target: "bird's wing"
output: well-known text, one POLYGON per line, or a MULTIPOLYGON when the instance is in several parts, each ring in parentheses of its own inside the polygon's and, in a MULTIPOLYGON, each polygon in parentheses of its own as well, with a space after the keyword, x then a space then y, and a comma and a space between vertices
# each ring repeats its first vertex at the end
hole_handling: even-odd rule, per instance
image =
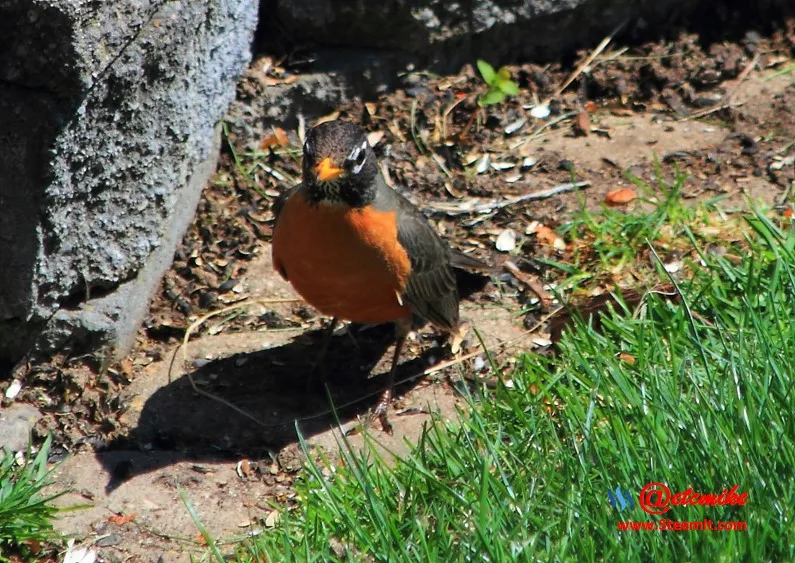
POLYGON ((272 208, 274 215, 274 228, 276 222, 286 202, 293 194, 297 192, 302 188, 303 184, 298 184, 281 192, 277 199, 272 203, 272 208))
POLYGON ((411 263, 411 271, 402 297, 411 307, 415 313, 442 329, 452 330, 457 328, 459 320, 459 298, 456 285, 456 279, 452 269, 450 249, 415 206, 401 195, 385 185, 379 175, 376 181, 379 182, 375 204, 376 209, 396 211, 398 226, 398 242, 405 248, 411 263))

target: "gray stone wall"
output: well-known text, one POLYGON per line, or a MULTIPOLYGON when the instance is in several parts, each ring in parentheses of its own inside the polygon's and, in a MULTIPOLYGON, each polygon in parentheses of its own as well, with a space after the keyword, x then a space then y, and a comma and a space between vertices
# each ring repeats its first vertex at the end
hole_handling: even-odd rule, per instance
POLYGON ((442 72, 457 71, 462 63, 471 61, 472 56, 491 59, 502 64, 519 61, 553 59, 574 49, 592 47, 614 28, 623 22, 628 32, 640 31, 653 36, 655 28, 664 33, 670 23, 681 23, 694 13, 703 15, 706 24, 720 26, 727 11, 742 10, 758 21, 775 18, 785 9, 795 7, 793 0, 264 0, 270 2, 279 19, 279 26, 296 45, 313 44, 329 47, 364 48, 399 51, 417 56, 423 66, 435 67, 442 72))
POLYGON ((374 100, 384 89, 422 87, 411 83, 410 69, 456 74, 463 65, 481 57, 496 65, 527 61, 542 64, 575 54, 577 49, 593 49, 604 37, 620 27, 619 44, 626 44, 634 39, 659 40, 684 27, 703 34, 708 41, 727 36, 725 26, 736 30, 746 25, 763 25, 782 20, 785 13, 795 13, 795 0, 262 0, 266 12, 276 17, 265 22, 266 38, 280 36, 275 48, 301 48, 306 61, 294 83, 269 88, 261 102, 266 109, 264 123, 251 125, 233 115, 238 130, 256 132, 246 136, 253 138, 269 130, 272 125, 295 127, 297 112, 309 117, 325 114, 356 97, 374 100))
POLYGON ((257 2, 250 0, 163 1, 0 0, 0 358, 17 359, 32 345, 49 352, 69 343, 91 347, 107 343, 120 354, 130 345, 162 273, 169 266, 175 248, 190 221, 201 190, 214 168, 218 145, 216 128, 234 97, 236 78, 251 58, 250 48, 257 17, 257 2))

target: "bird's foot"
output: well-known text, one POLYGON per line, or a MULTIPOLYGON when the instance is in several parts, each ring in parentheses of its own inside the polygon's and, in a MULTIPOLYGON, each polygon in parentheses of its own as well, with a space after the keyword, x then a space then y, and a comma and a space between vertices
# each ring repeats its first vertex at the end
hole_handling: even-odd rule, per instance
POLYGON ((462 321, 457 328, 449 333, 451 354, 455 357, 459 356, 463 352, 470 340, 470 331, 471 327, 468 322, 462 321))
POLYGON ((327 372, 324 360, 320 360, 313 363, 307 381, 307 385, 306 390, 308 394, 318 389, 322 389, 327 380, 327 372))
POLYGON ((390 435, 393 435, 393 428, 388 418, 387 414, 391 403, 392 393, 391 389, 384 392, 378 404, 366 417, 362 418, 354 425, 348 428, 345 432, 346 437, 359 434, 366 432, 377 420, 381 426, 382 431, 390 435))
POLYGON ((370 416, 370 423, 376 419, 380 422, 383 431, 391 436, 393 432, 393 428, 388 419, 388 410, 391 403, 392 395, 392 389, 390 388, 384 392, 378 404, 370 416))

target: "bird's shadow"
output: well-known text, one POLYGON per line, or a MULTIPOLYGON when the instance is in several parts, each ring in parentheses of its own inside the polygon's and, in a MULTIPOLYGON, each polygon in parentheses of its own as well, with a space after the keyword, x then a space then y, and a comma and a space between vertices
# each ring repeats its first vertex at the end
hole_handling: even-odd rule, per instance
MULTIPOLYGON (((130 477, 184 460, 262 459, 296 441, 299 433, 307 439, 338 424, 346 424, 365 414, 377 404, 386 385, 392 354, 386 354, 395 339, 392 324, 367 327, 349 325, 348 334, 333 337, 325 360, 325 386, 318 378, 313 368, 322 339, 322 330, 314 330, 300 335, 289 343, 255 352, 240 353, 212 361, 189 372, 199 390, 219 398, 252 416, 256 421, 218 400, 194 391, 187 374, 160 388, 145 401, 135 427, 127 434, 108 443, 96 456, 111 476, 107 489, 111 490, 130 477)), ((420 357, 401 362, 396 371, 396 382, 406 381, 396 387, 396 397, 406 393, 419 381, 416 377, 428 364, 430 357, 440 358, 446 351, 424 345, 420 357)), ((483 288, 489 278, 476 274, 457 272, 459 289, 464 297, 483 288)))
MULTIPOLYGON (((314 361, 322 339, 322 329, 303 334, 287 344, 254 352, 238 354, 212 361, 190 372, 198 389, 219 398, 215 399, 194 390, 187 374, 158 389, 144 404, 136 426, 128 434, 109 443, 98 456, 115 482, 174 463, 173 452, 180 452, 185 459, 264 458, 297 439, 297 432, 308 438, 338 423, 344 424, 364 414, 377 403, 385 387, 389 365, 385 353, 394 341, 393 329, 389 324, 363 330, 353 325, 347 333, 333 338, 326 357, 324 383, 313 369, 314 361), (108 450, 170 451, 159 464, 156 456, 148 455, 145 466, 135 467, 114 455, 107 455, 108 450), (218 399, 233 405, 255 419, 242 414, 218 399)), ((397 382, 419 372, 424 359, 418 358, 400 363, 395 374, 397 382)), ((403 394, 417 382, 413 381, 400 385, 395 392, 403 394)))

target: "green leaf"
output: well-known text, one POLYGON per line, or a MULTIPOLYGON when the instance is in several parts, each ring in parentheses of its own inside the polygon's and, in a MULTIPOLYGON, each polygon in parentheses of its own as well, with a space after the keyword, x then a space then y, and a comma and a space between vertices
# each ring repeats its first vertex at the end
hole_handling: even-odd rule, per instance
POLYGON ((492 65, 482 59, 478 59, 477 64, 478 68, 483 79, 487 84, 492 85, 496 78, 496 74, 495 70, 492 65))
POLYGON ((497 104, 503 101, 505 97, 504 92, 498 89, 491 89, 480 97, 478 101, 479 105, 484 106, 492 105, 497 104))
POLYGON ((498 79, 496 84, 497 88, 507 95, 514 96, 519 94, 519 89, 516 83, 509 79, 498 79))

